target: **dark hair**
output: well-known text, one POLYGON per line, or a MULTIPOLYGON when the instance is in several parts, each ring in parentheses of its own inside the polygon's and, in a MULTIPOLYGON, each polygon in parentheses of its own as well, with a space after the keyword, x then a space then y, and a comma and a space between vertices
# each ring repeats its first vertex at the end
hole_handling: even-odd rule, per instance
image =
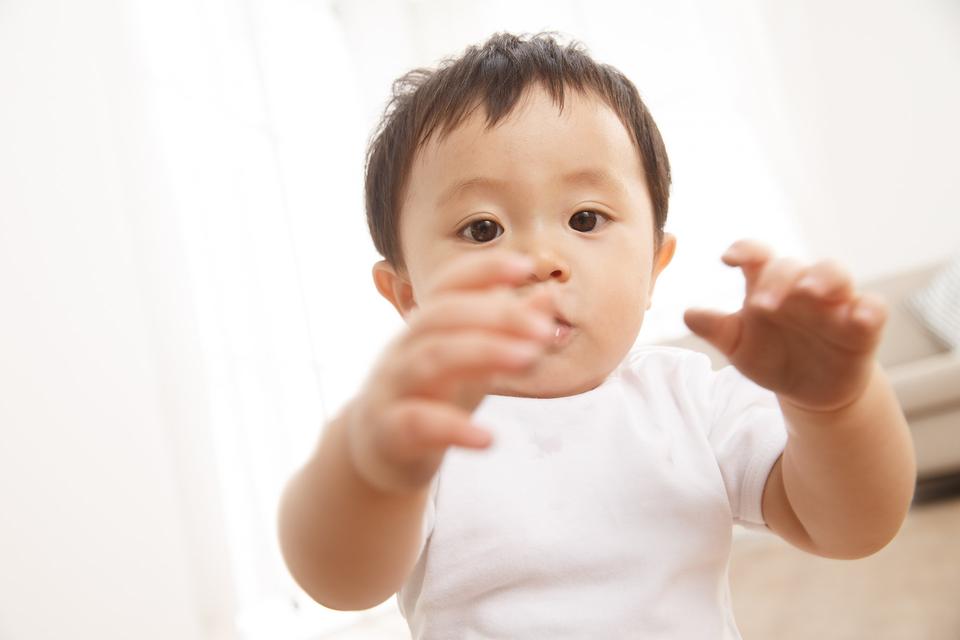
POLYGON ((434 69, 417 68, 393 82, 392 96, 371 139, 366 155, 365 198, 367 221, 376 249, 394 268, 405 269, 400 245, 399 220, 403 196, 416 152, 436 131, 441 138, 454 129, 481 104, 485 107, 488 128, 492 128, 513 109, 526 88, 538 81, 563 110, 564 88, 573 88, 582 93, 593 91, 614 111, 631 135, 641 157, 654 211, 655 245, 659 247, 667 214, 670 182, 670 168, 665 148, 658 129, 633 83, 614 67, 594 61, 580 43, 574 41, 564 47, 555 40, 551 32, 531 36, 496 33, 481 46, 471 46, 458 58, 446 58, 434 69))

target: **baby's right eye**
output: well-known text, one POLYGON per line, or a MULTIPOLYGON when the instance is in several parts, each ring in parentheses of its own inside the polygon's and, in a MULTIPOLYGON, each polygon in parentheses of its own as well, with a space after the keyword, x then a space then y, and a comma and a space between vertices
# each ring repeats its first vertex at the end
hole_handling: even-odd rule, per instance
POLYGON ((477 243, 485 243, 490 241, 501 235, 503 230, 501 226, 493 220, 487 219, 479 219, 471 222, 464 227, 458 232, 458 236, 471 240, 477 243))

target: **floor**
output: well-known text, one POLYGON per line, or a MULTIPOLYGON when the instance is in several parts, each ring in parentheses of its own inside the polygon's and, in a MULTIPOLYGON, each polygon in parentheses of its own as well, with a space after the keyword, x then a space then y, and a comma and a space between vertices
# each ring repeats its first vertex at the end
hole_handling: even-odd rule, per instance
MULTIPOLYGON (((960 640, 960 494, 955 492, 945 497, 934 494, 923 496, 919 495, 898 536, 884 549, 871 557, 853 561, 829 560, 798 551, 774 535, 750 533, 736 536, 731 561, 730 580, 736 617, 744 640, 809 640, 960 640)), ((390 610, 350 630, 324 636, 324 640, 409 640, 408 628, 397 610, 390 610)))
POLYGON ((785 640, 816 638, 823 640, 956 640, 960 637, 960 498, 954 498, 914 506, 898 536, 884 549, 870 557, 853 561, 829 560, 800 552, 773 535, 739 541, 732 556, 730 578, 736 618, 744 640, 770 638, 785 640))

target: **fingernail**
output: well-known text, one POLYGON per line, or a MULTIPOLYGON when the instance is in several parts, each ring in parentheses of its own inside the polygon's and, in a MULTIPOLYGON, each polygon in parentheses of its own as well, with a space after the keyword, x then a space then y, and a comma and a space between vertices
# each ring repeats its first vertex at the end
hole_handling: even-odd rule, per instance
POLYGON ((465 437, 469 444, 481 447, 485 447, 492 443, 493 439, 492 433, 486 429, 476 428, 472 428, 465 432, 465 437))
POLYGON ((532 258, 525 256, 515 256, 510 258, 509 264, 511 269, 521 272, 527 272, 533 270, 534 264, 532 258))
POLYGON ((812 276, 805 276, 797 283, 797 287, 814 293, 822 293, 822 291, 818 280, 812 276))
POLYGON ((868 323, 872 323, 876 316, 873 310, 866 306, 860 305, 854 310, 854 314, 855 318, 861 321, 868 323))
POLYGON ((551 320, 541 316, 542 317, 536 317, 533 321, 533 326, 534 332, 538 337, 545 338, 554 336, 556 328, 555 323, 551 320))
POLYGON ((539 345, 529 344, 525 344, 521 345, 518 345, 512 348, 512 354, 519 362, 526 362, 531 360, 538 356, 541 352, 541 348, 539 345))
POLYGON ((556 298, 555 289, 548 284, 534 290, 533 297, 540 297, 542 301, 553 303, 556 298))
POLYGON ((771 310, 775 309, 777 305, 777 301, 773 294, 766 292, 765 292, 754 295, 754 304, 759 307, 764 309, 771 310))

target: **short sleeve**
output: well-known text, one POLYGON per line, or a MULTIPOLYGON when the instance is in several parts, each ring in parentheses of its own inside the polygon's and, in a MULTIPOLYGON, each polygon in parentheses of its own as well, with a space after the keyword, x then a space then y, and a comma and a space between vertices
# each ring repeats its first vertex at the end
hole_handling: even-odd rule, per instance
POLYGON ((762 513, 762 497, 769 473, 784 450, 787 440, 786 423, 775 394, 751 381, 730 364, 717 371, 711 370, 709 357, 694 352, 691 364, 698 369, 697 374, 707 376, 711 382, 703 386, 709 406, 704 408, 703 415, 709 416, 708 439, 716 457, 725 486, 734 522, 747 528, 758 529, 766 528, 762 513))
POLYGON ((436 519, 436 500, 440 474, 439 472, 434 474, 430 488, 430 494, 426 504, 422 523, 421 536, 417 555, 418 559, 422 554, 427 542, 433 531, 436 519))

